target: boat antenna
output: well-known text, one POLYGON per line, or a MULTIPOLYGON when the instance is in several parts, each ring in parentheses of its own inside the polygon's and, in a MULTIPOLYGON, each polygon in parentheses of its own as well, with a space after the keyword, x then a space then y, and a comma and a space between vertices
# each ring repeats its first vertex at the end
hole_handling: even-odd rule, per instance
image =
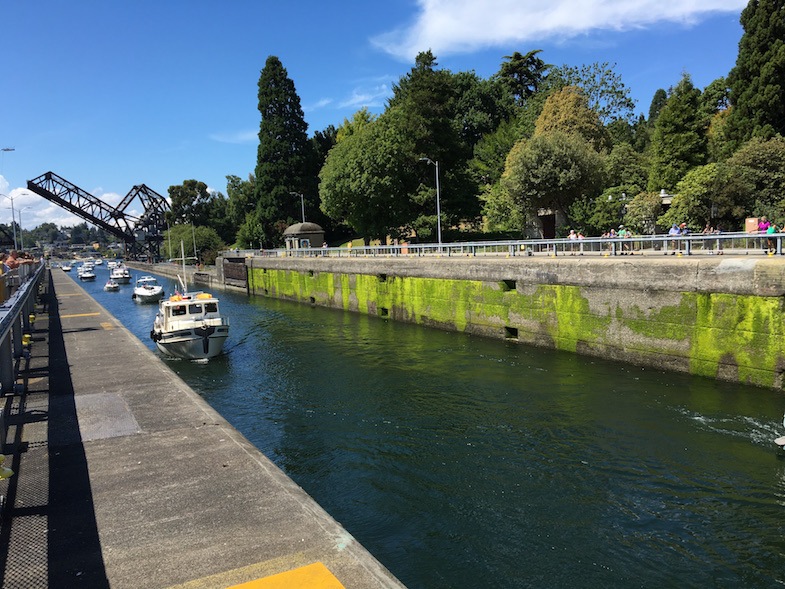
POLYGON ((180 284, 184 293, 187 292, 187 283, 186 276, 187 278, 186 269, 186 259, 197 259, 194 257, 190 257, 186 258, 184 251, 184 243, 181 239, 181 258, 175 258, 175 260, 180 260, 182 263, 182 277, 179 273, 177 277, 180 284))

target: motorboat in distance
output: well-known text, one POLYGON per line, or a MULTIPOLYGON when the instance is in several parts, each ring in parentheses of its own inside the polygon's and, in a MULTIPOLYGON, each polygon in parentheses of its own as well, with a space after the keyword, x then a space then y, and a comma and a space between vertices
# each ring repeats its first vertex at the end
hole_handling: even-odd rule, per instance
POLYGON ((164 294, 163 286, 159 284, 156 278, 150 275, 139 277, 136 281, 132 296, 133 300, 139 303, 154 303, 159 301, 163 298, 164 294))
POLYGON ((119 283, 118 283, 110 278, 105 284, 103 288, 104 291, 111 292, 115 292, 119 291, 119 283))
POLYGON ((120 284, 130 284, 131 280, 131 276, 130 271, 123 264, 119 264, 110 270, 110 278, 111 278, 120 284))

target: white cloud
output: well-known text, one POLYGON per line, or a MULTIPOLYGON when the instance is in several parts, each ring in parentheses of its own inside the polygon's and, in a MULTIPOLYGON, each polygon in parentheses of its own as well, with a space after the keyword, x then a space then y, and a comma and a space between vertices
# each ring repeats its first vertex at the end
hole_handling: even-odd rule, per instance
POLYGON ((246 144, 258 142, 258 129, 256 130, 247 130, 224 133, 214 133, 209 135, 210 139, 221 143, 238 144, 246 144))
POLYGON ((391 94, 391 88, 389 84, 385 83, 381 83, 367 86, 359 86, 353 89, 352 94, 338 105, 342 108, 382 107, 391 94))
POLYGON ((397 29, 371 39, 372 43, 386 52, 406 60, 412 60, 418 52, 430 49, 437 55, 474 51, 486 48, 545 39, 564 39, 599 30, 625 30, 644 27, 660 22, 692 23, 712 13, 739 12, 748 4, 747 0, 553 0, 547 3, 540 0, 418 0, 420 12, 411 26, 397 29))
POLYGON ((332 103, 332 99, 328 98, 323 98, 314 104, 306 106, 303 106, 303 112, 310 112, 324 108, 332 103))

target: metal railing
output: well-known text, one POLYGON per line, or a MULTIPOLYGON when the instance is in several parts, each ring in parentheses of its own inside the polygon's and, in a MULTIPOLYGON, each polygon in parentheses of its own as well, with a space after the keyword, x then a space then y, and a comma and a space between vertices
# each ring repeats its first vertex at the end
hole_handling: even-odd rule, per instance
POLYGON ((36 299, 40 283, 46 268, 42 262, 36 265, 25 265, 0 276, 0 296, 3 300, 0 304, 0 394, 13 393, 16 380, 16 360, 23 357, 31 339, 31 326, 34 315, 36 299))
POLYGON ((656 235, 605 238, 597 237, 578 239, 563 238, 497 241, 457 242, 437 244, 412 244, 290 249, 252 250, 230 250, 221 253, 225 257, 246 257, 251 256, 274 257, 389 257, 406 256, 410 257, 427 256, 465 257, 488 256, 582 256, 655 255, 780 255, 784 253, 785 233, 765 234, 737 233, 717 233, 707 234, 697 233, 682 236, 656 235))

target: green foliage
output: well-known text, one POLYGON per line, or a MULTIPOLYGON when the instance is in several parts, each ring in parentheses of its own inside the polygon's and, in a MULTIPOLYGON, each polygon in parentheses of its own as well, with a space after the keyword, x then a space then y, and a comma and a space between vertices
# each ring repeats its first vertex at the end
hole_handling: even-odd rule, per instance
POLYGON ((517 207, 511 198, 509 193, 500 182, 488 187, 481 197, 484 203, 483 207, 484 229, 488 232, 513 231, 520 233, 525 224, 525 218, 520 207, 517 207))
POLYGON ((681 80, 673 90, 657 119, 652 140, 651 169, 649 177, 649 190, 656 191, 661 189, 672 190, 689 170, 704 163, 707 158, 706 121, 700 114, 700 91, 694 87, 689 76, 685 73, 681 80))
POLYGON ((503 172, 506 158, 513 146, 519 138, 516 120, 503 121, 493 132, 485 135, 477 144, 474 149, 474 156, 469 163, 469 169, 477 185, 495 185, 499 180, 503 172))
POLYGON ((730 97, 733 108, 731 114, 731 134, 737 146, 753 137, 770 138, 776 134, 785 135, 785 11, 781 0, 751 0, 741 14, 741 23, 744 29, 735 66, 729 74, 728 81, 731 91, 730 97))
POLYGON ((575 224, 583 228, 587 235, 599 236, 611 229, 615 229, 624 222, 626 208, 631 196, 628 198, 628 188, 623 186, 617 186, 606 190, 597 197, 584 199, 583 204, 578 208, 573 209, 572 214, 576 215, 580 213, 585 215, 581 218, 574 218, 575 224))
POLYGON ((255 187, 255 177, 251 174, 245 182, 237 176, 231 175, 227 176, 227 192, 228 196, 227 213, 228 218, 233 227, 238 228, 245 222, 247 215, 252 213, 255 209, 255 199, 254 195, 255 187))
POLYGON ((645 156, 637 151, 628 143, 620 143, 615 145, 606 159, 607 169, 607 182, 612 186, 634 186, 639 187, 637 191, 642 187, 646 186, 648 181, 648 165, 645 156))
POLYGON ((596 112, 589 108, 588 99, 580 88, 573 86, 567 86, 552 94, 546 100, 541 113, 535 124, 535 136, 557 132, 576 135, 581 137, 591 144, 595 150, 600 150, 609 146, 609 139, 607 133, 596 112))
POLYGON ((595 63, 578 67, 564 65, 553 69, 549 75, 549 82, 559 86, 576 86, 582 89, 588 100, 589 107, 596 112, 603 123, 608 123, 616 119, 631 121, 634 116, 635 101, 630 97, 630 91, 624 84, 620 75, 614 69, 616 65, 607 62, 599 63, 595 63))
POLYGON ((626 205, 626 213, 624 217, 625 224, 631 228, 634 232, 647 235, 657 233, 656 221, 663 213, 662 199, 659 193, 655 192, 639 192, 626 205))
POLYGON ((354 132, 343 137, 330 152, 320 174, 320 191, 322 211, 331 218, 347 224, 368 240, 375 238, 384 239, 388 234, 394 237, 405 235, 408 228, 412 227, 418 215, 416 204, 412 198, 416 188, 416 167, 418 163, 414 143, 408 135, 400 132, 405 115, 400 108, 393 108, 384 113, 378 120, 364 125, 354 132))
POLYGON ((660 113, 668 100, 668 95, 666 91, 660 88, 661 89, 656 90, 652 98, 649 109, 648 118, 648 122, 651 127, 655 125, 660 113))
POLYGON ((167 188, 171 203, 171 210, 167 215, 169 224, 184 223, 206 224, 209 214, 209 205, 210 195, 207 185, 203 182, 192 179, 183 181, 182 185, 173 185, 167 188))
POLYGON ((530 51, 524 55, 516 51, 511 55, 503 57, 508 61, 503 62, 496 78, 501 81, 508 93, 515 99, 518 104, 522 104, 531 96, 537 93, 551 65, 545 62, 537 56, 542 50, 537 49, 530 51))
POLYGON ((578 198, 595 196, 601 190, 604 166, 603 159, 584 138, 556 131, 537 135, 516 145, 508 158, 502 184, 519 210, 526 214, 536 215, 537 210, 543 208, 563 212, 567 217, 569 208, 578 198))
POLYGON ((723 193, 732 206, 730 213, 737 222, 747 216, 758 216, 765 215, 781 224, 785 221, 785 139, 779 136, 771 139, 753 138, 745 144, 730 158, 726 161, 727 171, 721 184, 723 193))
MULTIPOLYGON (((183 245, 186 257, 197 257, 200 264, 213 264, 218 253, 226 247, 215 230, 209 227, 195 226, 188 224, 172 225, 164 234, 164 241, 162 245, 162 250, 168 258, 179 258, 181 251, 181 241, 183 245), (196 247, 196 252, 194 252, 194 243, 196 247)), ((186 263, 193 263, 193 260, 187 260, 186 263)))
POLYGON ((312 146, 306 137, 307 127, 294 84, 277 57, 269 56, 258 81, 258 106, 261 116, 255 180, 256 219, 262 232, 262 240, 265 246, 280 245, 283 231, 292 221, 300 218, 300 198, 292 196, 291 192, 301 193, 313 199, 316 195, 308 192, 309 164, 313 161, 311 152, 312 146))
POLYGON ((713 226, 727 212, 731 204, 719 196, 723 178, 722 169, 718 164, 711 163, 706 165, 697 167, 688 172, 676 187, 676 194, 668 211, 659 219, 659 223, 664 227, 684 222, 694 231, 702 229, 706 224, 713 226))
POLYGON ((733 153, 734 143, 729 135, 730 131, 730 117, 731 109, 730 108, 716 112, 711 118, 707 131, 707 140, 708 160, 711 162, 720 162, 728 159, 733 153))

